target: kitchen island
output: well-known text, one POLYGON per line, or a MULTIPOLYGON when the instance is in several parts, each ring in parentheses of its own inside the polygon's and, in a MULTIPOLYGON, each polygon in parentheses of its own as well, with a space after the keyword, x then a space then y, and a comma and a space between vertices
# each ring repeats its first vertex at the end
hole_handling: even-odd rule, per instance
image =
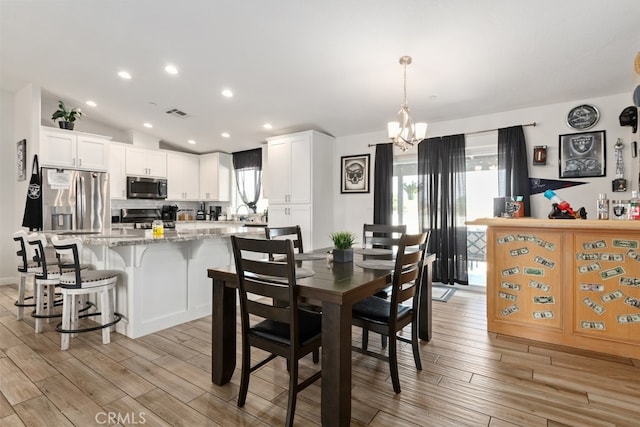
POLYGON ((107 233, 77 234, 65 233, 64 237, 80 237, 84 243, 84 258, 98 269, 109 269, 121 271, 117 286, 117 311, 124 317, 116 326, 116 331, 131 338, 136 338, 211 314, 211 285, 206 269, 232 264, 233 259, 229 235, 244 235, 264 237, 264 229, 239 225, 213 224, 208 228, 189 228, 177 231, 173 230, 165 231, 164 236, 159 238, 152 237, 151 230, 125 229, 114 229, 107 233))
POLYGON ((640 359, 640 221, 612 220, 583 220, 519 218, 508 219, 490 218, 471 221, 466 224, 487 226, 487 329, 492 332, 640 359))

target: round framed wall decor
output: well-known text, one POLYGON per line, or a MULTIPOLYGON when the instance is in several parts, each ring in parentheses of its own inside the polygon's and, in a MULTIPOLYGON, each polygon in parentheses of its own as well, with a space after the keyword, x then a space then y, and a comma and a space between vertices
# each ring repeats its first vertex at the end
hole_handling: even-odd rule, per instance
POLYGON ((596 107, 588 104, 584 104, 575 107, 570 110, 567 116, 567 122, 568 126, 577 130, 584 130, 589 129, 597 123, 599 119, 599 112, 596 107))

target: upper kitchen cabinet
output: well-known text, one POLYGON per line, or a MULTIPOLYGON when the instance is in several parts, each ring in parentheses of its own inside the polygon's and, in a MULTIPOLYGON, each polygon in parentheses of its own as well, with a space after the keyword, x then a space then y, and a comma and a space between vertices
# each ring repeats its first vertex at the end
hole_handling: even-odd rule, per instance
POLYGON ((210 154, 200 155, 200 166, 199 170, 200 180, 200 199, 205 200, 226 202, 231 200, 231 185, 232 155, 224 153, 212 153, 210 154))
POLYGON ((41 165, 63 168, 70 168, 87 170, 104 171, 108 170, 109 160, 109 143, 110 137, 57 129, 41 127, 41 141, 39 153, 41 165))
POLYGON ((162 178, 167 178, 167 156, 165 152, 157 150, 153 150, 135 147, 126 147, 126 176, 144 176, 162 178))
POLYGON ((333 230, 333 198, 336 190, 333 185, 334 142, 333 137, 314 131, 307 131, 298 133, 268 138, 268 161, 265 169, 268 182, 269 226, 283 226, 307 224, 309 238, 305 238, 305 246, 313 249, 332 245, 328 237, 333 230))
POLYGON ((119 199, 123 200, 127 198, 126 189, 126 175, 125 168, 126 160, 125 145, 111 142, 109 149, 110 154, 109 163, 109 169, 110 195, 111 199, 119 199))
POLYGON ((199 173, 200 165, 199 156, 191 154, 175 152, 167 152, 167 178, 168 194, 167 199, 172 201, 185 200, 200 200, 199 185, 200 176, 199 173))

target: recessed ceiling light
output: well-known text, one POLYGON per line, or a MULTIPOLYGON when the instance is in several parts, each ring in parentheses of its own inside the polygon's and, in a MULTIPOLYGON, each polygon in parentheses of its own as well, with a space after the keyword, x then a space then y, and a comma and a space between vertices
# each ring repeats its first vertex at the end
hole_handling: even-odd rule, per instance
POLYGON ((171 64, 169 64, 165 66, 165 71, 169 74, 174 75, 178 74, 178 68, 171 64))
POLYGON ((86 100, 86 105, 90 106, 91 107, 96 107, 97 105, 94 101, 90 100, 88 100, 87 102, 86 100))
POLYGON ((128 80, 132 78, 132 77, 128 72, 123 70, 118 72, 118 76, 124 79, 128 80))
POLYGON ((272 125, 269 123, 265 123, 263 126, 264 129, 272 129, 272 125))
POLYGON ((187 141, 189 144, 195 145, 196 143, 196 141, 191 139, 187 141))
POLYGON ((233 97, 233 92, 229 89, 225 89, 220 93, 225 97, 229 98, 233 97))
POLYGON ((226 132, 224 132, 220 135, 224 138, 229 138, 230 136, 230 134, 226 132))
POLYGON ((142 125, 147 128, 151 128, 154 126, 150 123, 146 122, 142 125))

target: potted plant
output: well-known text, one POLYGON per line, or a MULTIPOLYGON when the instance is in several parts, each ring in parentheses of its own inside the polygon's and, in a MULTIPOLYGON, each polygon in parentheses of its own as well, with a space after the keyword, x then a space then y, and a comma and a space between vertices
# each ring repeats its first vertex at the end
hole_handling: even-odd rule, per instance
POLYGON ((51 119, 54 121, 58 120, 59 127, 63 129, 73 130, 75 120, 80 118, 83 114, 80 108, 67 109, 63 101, 59 100, 58 110, 54 112, 51 119))
POLYGON ((333 255, 333 259, 334 263, 338 263, 353 262, 353 251, 352 247, 355 242, 355 237, 352 233, 344 231, 345 232, 333 232, 330 236, 334 244, 333 255))
POLYGON ((403 187, 407 194, 409 200, 413 200, 415 197, 416 192, 417 194, 417 185, 415 181, 410 182, 412 183, 407 183, 403 184, 403 187))

